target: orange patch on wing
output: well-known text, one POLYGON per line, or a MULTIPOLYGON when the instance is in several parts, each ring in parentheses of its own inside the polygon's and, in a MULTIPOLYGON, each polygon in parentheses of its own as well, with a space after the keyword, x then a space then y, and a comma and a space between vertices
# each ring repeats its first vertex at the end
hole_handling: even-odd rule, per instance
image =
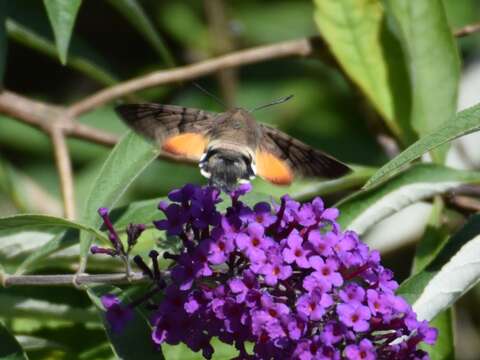
POLYGON ((293 180, 294 175, 288 164, 269 152, 261 151, 257 151, 256 156, 256 164, 257 172, 262 178, 275 184, 284 185, 290 184, 293 180))
POLYGON ((208 141, 205 137, 200 134, 192 133, 186 133, 174 136, 167 139, 162 146, 162 148, 164 151, 174 155, 182 156, 186 157, 190 159, 200 159, 207 145, 208 141))

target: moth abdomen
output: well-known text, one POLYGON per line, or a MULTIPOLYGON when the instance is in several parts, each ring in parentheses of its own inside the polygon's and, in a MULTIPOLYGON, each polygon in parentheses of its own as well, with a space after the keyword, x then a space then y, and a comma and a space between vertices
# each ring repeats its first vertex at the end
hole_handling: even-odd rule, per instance
POLYGON ((211 184, 227 192, 234 190, 240 182, 248 181, 255 177, 254 169, 252 166, 252 158, 239 152, 230 149, 216 148, 214 149, 208 149, 200 161, 199 165, 202 175, 208 178, 211 184))

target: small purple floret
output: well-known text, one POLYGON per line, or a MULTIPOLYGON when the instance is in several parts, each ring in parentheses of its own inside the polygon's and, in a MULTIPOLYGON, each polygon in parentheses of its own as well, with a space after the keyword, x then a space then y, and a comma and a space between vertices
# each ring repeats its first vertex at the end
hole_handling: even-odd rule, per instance
POLYGON ((134 316, 133 314, 133 310, 123 305, 120 301, 114 294, 108 294, 101 297, 101 301, 106 311, 106 319, 110 326, 113 332, 119 333, 124 329, 128 322, 132 320, 134 316))
POLYGON ((113 249, 109 248, 105 248, 94 245, 90 248, 91 253, 95 255, 96 254, 104 254, 109 255, 113 257, 117 255, 117 252, 113 249))
POLYGON ((108 215, 109 211, 109 209, 107 208, 100 208, 99 207, 98 212, 101 217, 104 217, 108 215))
POLYGON ((98 214, 102 217, 103 223, 108 232, 108 237, 117 255, 121 255, 120 254, 124 255, 125 254, 125 250, 119 236, 118 236, 117 232, 112 223, 109 216, 109 209, 107 208, 99 208, 98 210, 98 214))

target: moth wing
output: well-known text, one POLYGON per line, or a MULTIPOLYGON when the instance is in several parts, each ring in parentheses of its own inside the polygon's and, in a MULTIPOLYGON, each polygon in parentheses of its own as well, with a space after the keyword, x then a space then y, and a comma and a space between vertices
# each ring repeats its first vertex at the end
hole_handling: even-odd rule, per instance
POLYGON ((349 173, 351 170, 348 166, 331 156, 308 145, 278 130, 261 123, 262 134, 260 144, 257 150, 256 159, 257 173, 265 179, 273 183, 285 185, 290 184, 295 176, 337 178, 349 173))
POLYGON ((115 110, 129 127, 145 137, 154 141, 161 147, 164 152, 180 157, 192 160, 199 160, 207 147, 209 141, 208 137, 209 131, 214 123, 215 113, 207 112, 202 110, 172 105, 165 105, 150 103, 144 104, 128 104, 117 106, 115 110))

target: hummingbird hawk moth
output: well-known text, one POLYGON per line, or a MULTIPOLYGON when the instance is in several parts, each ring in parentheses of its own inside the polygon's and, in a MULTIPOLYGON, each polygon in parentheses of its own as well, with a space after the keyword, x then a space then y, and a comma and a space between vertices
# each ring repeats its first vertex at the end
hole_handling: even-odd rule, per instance
POLYGON ((236 188, 237 184, 250 181, 258 175, 271 183, 288 186, 296 176, 316 176, 328 178, 336 178, 347 174, 351 169, 345 164, 325 153, 311 147, 279 130, 257 122, 249 111, 242 108, 235 108, 222 113, 215 113, 197 109, 171 105, 164 105, 152 103, 143 104, 127 104, 116 107, 116 111, 133 130, 158 144, 164 152, 189 160, 197 161, 202 175, 209 179, 210 184, 218 187, 224 191, 229 192, 236 188))

